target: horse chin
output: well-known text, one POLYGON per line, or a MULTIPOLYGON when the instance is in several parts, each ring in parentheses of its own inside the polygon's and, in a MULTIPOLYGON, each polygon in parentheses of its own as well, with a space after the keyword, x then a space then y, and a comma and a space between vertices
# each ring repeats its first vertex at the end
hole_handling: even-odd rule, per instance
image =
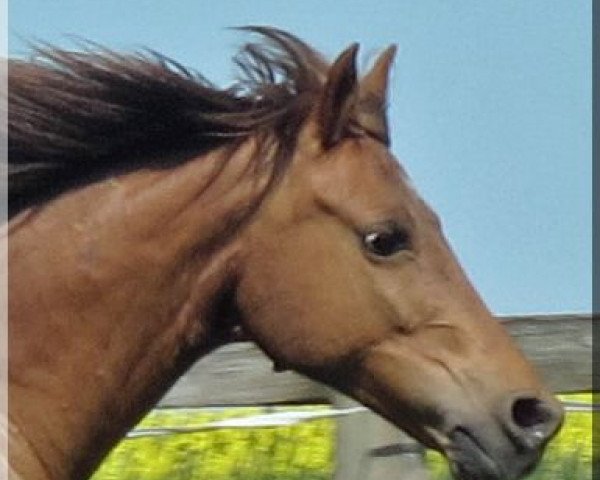
POLYGON ((495 459, 486 450, 478 439, 467 430, 457 426, 449 436, 449 446, 443 449, 445 454, 449 461, 453 475, 458 480, 516 480, 520 479, 531 471, 539 459, 538 455, 516 458, 512 461, 508 458, 495 459))
POLYGON ((450 464, 451 469, 455 477, 460 480, 507 480, 507 477, 494 460, 484 451, 476 440, 465 430, 457 427, 450 437, 451 445, 445 452, 450 464))

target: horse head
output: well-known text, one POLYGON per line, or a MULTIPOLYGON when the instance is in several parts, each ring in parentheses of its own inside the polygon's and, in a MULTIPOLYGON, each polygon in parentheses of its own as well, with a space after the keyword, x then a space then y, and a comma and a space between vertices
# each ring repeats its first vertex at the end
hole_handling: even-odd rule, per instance
POLYGON ((395 50, 392 46, 381 55, 369 73, 359 80, 356 70, 357 45, 352 45, 328 68, 321 91, 302 129, 288 172, 267 197, 244 234, 246 248, 235 300, 243 327, 277 363, 331 385, 362 402, 427 445, 442 451, 449 459, 457 476, 462 479, 516 479, 531 469, 561 422, 563 412, 558 402, 548 393, 534 370, 485 305, 465 275, 444 236, 440 220, 413 188, 407 175, 390 151, 388 125, 385 111, 388 74, 395 50))

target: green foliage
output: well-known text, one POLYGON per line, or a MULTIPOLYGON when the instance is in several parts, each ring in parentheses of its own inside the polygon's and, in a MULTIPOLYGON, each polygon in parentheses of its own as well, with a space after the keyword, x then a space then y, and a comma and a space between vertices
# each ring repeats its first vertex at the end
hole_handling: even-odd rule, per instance
MULTIPOLYGON (((124 440, 113 451, 93 478, 93 480, 243 480, 325 480, 331 477, 333 469, 334 423, 330 420, 316 420, 310 422, 288 427, 245 429, 222 429, 206 432, 124 440)), ((155 410, 140 423, 139 427, 182 426, 198 426, 214 421, 265 413, 264 408, 234 408, 221 411, 199 410, 155 410)), ((317 407, 290 407, 285 410, 304 410, 317 407)))
MULTIPOLYGON (((178 434, 159 437, 124 440, 111 454, 92 480, 327 480, 332 478, 334 466, 335 420, 324 419, 287 427, 252 429, 224 429, 192 434, 178 434)), ((527 480, 592 480, 592 414, 572 412, 568 414, 564 427, 556 440, 550 445, 540 466, 527 480)), ((140 427, 181 426, 190 427, 222 419, 266 413, 264 408, 233 408, 220 411, 202 410, 155 410, 141 422, 140 427)), ((432 473, 432 480, 450 480, 450 476, 444 459, 437 453, 427 452, 426 459, 432 473)), ((565 396, 570 400, 592 402, 591 394, 565 396)), ((306 407, 288 407, 287 410, 314 408, 306 407)))

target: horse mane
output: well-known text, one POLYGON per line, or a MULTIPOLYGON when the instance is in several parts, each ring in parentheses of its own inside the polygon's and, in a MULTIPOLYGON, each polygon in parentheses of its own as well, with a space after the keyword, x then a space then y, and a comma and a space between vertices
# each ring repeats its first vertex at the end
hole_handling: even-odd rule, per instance
POLYGON ((270 160, 282 164, 292 151, 299 128, 306 119, 323 85, 327 64, 318 53, 294 36, 276 29, 264 27, 243 27, 261 37, 260 42, 244 44, 234 59, 242 75, 230 88, 218 88, 201 75, 158 53, 151 51, 122 54, 86 42, 83 51, 73 52, 47 46, 37 47, 31 60, 9 60, 8 178, 9 218, 23 209, 47 200, 75 186, 86 184, 119 172, 140 168, 162 168, 174 161, 182 161, 225 145, 236 145, 250 136, 258 134, 274 153, 270 160))

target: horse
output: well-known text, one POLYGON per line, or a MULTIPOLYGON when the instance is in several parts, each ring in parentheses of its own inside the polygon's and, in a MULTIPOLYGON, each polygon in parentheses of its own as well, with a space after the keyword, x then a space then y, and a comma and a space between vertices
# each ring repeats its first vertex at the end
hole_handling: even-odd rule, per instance
POLYGON ((246 337, 254 341, 279 368, 292 369, 356 399, 423 443, 445 454, 458 480, 514 480, 533 469, 564 418, 561 406, 474 289, 446 241, 439 218, 414 189, 406 172, 391 152, 386 106, 395 46, 383 50, 363 76, 356 66, 359 44, 353 43, 332 62, 293 35, 271 27, 245 27, 250 38, 233 59, 242 74, 230 87, 222 88, 173 60, 150 50, 121 53, 90 43, 73 52, 41 45, 30 59, 9 61, 9 207, 7 224, 9 283, 9 459, 14 477, 29 480, 67 480, 88 478, 107 453, 196 360, 224 344, 246 337))

